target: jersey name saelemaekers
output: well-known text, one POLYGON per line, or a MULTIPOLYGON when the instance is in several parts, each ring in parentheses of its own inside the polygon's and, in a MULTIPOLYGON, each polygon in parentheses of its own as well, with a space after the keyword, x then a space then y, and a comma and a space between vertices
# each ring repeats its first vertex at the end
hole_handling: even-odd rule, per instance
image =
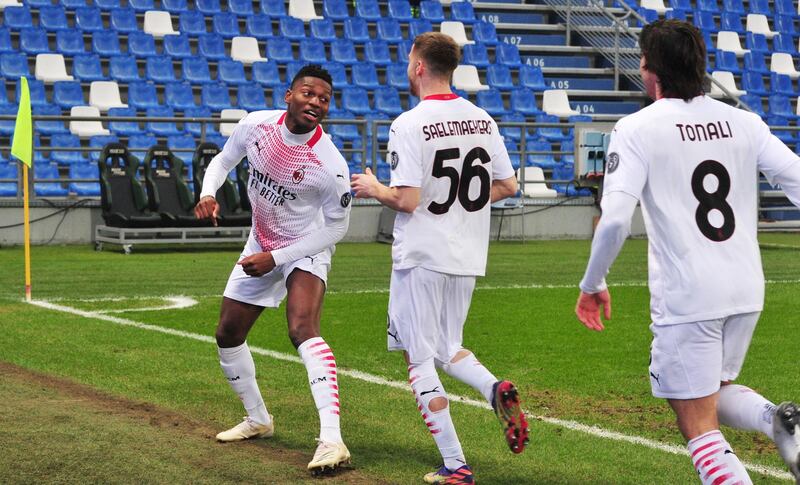
POLYGON ((428 96, 411 110, 400 115, 391 126, 387 160, 391 165, 391 186, 420 187, 421 201, 413 213, 398 213, 394 225, 393 268, 404 269, 418 266, 443 273, 463 275, 481 275, 485 274, 490 222, 490 197, 492 180, 511 178, 515 175, 496 123, 486 112, 464 99, 454 95, 428 96))

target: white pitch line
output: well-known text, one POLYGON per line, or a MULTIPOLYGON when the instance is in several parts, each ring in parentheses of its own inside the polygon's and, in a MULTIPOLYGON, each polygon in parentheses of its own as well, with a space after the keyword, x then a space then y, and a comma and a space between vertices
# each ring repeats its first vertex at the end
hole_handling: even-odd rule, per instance
MULTIPOLYGON (((652 440, 637 436, 628 435, 576 422, 541 416, 535 416, 526 412, 530 418, 602 438, 630 443, 673 454, 688 456, 688 452, 685 448, 652 440)), ((101 320, 121 325, 143 329, 191 339, 207 343, 216 344, 215 339, 210 336, 193 333, 170 328, 147 324, 114 316, 74 308, 40 300, 33 300, 31 304, 43 308, 72 314, 91 319, 101 320)), ((340 368, 336 371, 342 375, 367 382, 397 389, 409 390, 408 383, 389 380, 382 377, 351 369, 340 368)), ((747 463, 742 463, 748 470, 778 479, 795 480, 788 472, 771 467, 747 463)), ((302 360, 297 356, 258 347, 250 346, 251 352, 278 360, 302 364, 302 360)), ((457 395, 449 395, 451 400, 479 408, 491 409, 488 403, 457 395)))
POLYGON ((170 310, 187 308, 195 305, 199 302, 192 298, 181 296, 176 296, 174 297, 165 297, 161 299, 168 301, 168 304, 160 306, 136 308, 115 309, 107 310, 97 310, 96 312, 101 314, 130 312, 139 311, 149 311, 170 310))

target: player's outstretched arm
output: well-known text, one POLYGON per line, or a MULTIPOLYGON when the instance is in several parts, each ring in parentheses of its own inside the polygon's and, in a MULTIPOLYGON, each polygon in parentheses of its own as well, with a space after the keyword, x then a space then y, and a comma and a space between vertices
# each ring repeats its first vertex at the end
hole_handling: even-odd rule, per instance
POLYGON ((351 188, 354 192, 357 198, 374 198, 384 205, 392 209, 402 212, 410 213, 414 211, 419 204, 420 198, 420 191, 419 187, 388 187, 380 183, 368 167, 364 174, 353 174, 351 177, 351 188))
POLYGON ((576 315, 583 325, 591 330, 602 331, 604 327, 600 314, 601 306, 603 310, 603 317, 608 321, 611 317, 611 302, 610 293, 605 289, 597 293, 593 293, 581 292, 578 298, 575 310, 576 315))
POLYGON ((219 214, 219 206, 214 197, 209 195, 207 195, 202 197, 196 205, 194 209, 195 216, 199 219, 211 219, 214 226, 218 225, 217 219, 219 214))

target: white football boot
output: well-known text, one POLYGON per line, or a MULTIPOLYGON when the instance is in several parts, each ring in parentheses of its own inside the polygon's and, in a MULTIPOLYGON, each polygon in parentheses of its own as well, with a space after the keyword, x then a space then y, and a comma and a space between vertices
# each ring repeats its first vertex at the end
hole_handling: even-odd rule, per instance
POLYGON ((780 454, 794 476, 797 485, 800 485, 800 406, 794 403, 786 401, 778 406, 773 421, 774 439, 780 454))
POLYGON ((273 416, 270 415, 270 424, 262 424, 254 422, 249 416, 246 416, 241 423, 226 431, 221 432, 216 435, 216 439, 221 442, 233 442, 256 438, 268 438, 273 436, 274 432, 274 425, 273 416))
POLYGON ((327 471, 332 471, 340 465, 350 463, 351 456, 347 448, 344 443, 328 442, 317 439, 318 445, 312 460, 308 465, 308 470, 315 475, 321 474, 327 471))

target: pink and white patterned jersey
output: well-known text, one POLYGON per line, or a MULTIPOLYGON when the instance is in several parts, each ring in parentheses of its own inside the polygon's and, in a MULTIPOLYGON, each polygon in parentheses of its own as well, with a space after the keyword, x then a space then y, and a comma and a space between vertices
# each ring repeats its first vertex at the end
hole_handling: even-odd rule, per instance
MULTIPOLYGON (((289 132, 284 123, 286 110, 254 111, 240 121, 221 152, 212 160, 212 164, 221 163, 225 175, 246 156, 248 163, 248 195, 252 208, 253 232, 263 251, 271 251, 289 246, 323 228, 327 221, 346 219, 349 214, 351 198, 347 163, 320 126, 306 134, 298 135, 289 132)), ((220 184, 207 173, 201 196, 214 195, 220 184)))

